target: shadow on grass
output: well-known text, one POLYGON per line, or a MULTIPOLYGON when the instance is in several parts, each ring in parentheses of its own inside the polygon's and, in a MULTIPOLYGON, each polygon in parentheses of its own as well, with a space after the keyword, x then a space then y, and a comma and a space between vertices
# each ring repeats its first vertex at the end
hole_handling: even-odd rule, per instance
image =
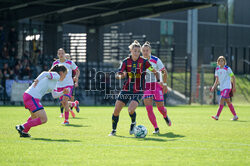
POLYGON ((81 125, 73 124, 64 125, 67 127, 91 127, 88 125, 81 125))
POLYGON ((61 139, 56 139, 42 138, 31 138, 31 140, 47 141, 54 142, 82 142, 79 140, 75 140, 61 139))
POLYGON ((135 139, 139 141, 155 141, 162 142, 173 141, 175 140, 169 140, 158 138, 153 138, 151 137, 147 138, 149 137, 143 138, 130 137, 124 136, 116 135, 116 137, 124 138, 128 138, 135 139))
POLYGON ((76 117, 74 118, 70 118, 73 119, 88 119, 88 118, 76 117))
POLYGON ((172 132, 168 132, 170 133, 161 134, 157 134, 157 136, 163 137, 174 138, 182 138, 186 136, 183 135, 175 134, 172 132))

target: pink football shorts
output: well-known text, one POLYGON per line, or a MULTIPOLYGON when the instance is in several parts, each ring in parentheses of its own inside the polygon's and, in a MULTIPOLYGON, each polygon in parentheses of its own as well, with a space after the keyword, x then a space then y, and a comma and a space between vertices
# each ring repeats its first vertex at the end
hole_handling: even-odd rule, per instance
POLYGON ((26 109, 29 109, 32 113, 33 111, 33 113, 42 109, 44 109, 41 103, 40 104, 40 100, 36 98, 33 98, 30 94, 26 93, 24 93, 23 96, 23 101, 26 109))
POLYGON ((231 91, 231 89, 225 89, 221 91, 221 97, 226 98, 230 98, 230 95, 229 95, 231 91))
POLYGON ((154 101, 159 102, 164 101, 164 97, 163 90, 161 86, 158 82, 149 82, 151 83, 146 83, 146 87, 144 91, 144 97, 142 98, 146 99, 144 98, 148 98, 152 97, 154 101))
POLYGON ((65 86, 67 87, 63 87, 57 88, 57 92, 60 92, 64 90, 62 89, 69 88, 70 90, 68 94, 66 94, 62 95, 59 99, 61 102, 64 95, 65 96, 66 96, 70 98, 70 100, 72 96, 73 86, 65 86))

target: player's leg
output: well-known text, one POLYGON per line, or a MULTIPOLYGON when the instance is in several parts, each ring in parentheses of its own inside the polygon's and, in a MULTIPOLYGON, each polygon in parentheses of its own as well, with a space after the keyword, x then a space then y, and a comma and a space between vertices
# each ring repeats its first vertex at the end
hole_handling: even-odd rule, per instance
POLYGON ((123 101, 119 100, 117 100, 115 104, 115 108, 112 116, 112 131, 109 135, 109 136, 113 136, 116 135, 116 130, 119 119, 119 115, 122 109, 125 105, 125 103, 123 101))
POLYGON ((168 116, 167 114, 167 110, 164 105, 164 101, 162 101, 156 102, 158 101, 155 102, 157 107, 159 111, 163 116, 163 117, 166 122, 168 126, 171 126, 171 121, 168 116))
POLYGON ((20 137, 30 137, 30 134, 29 136, 28 132, 30 129, 30 128, 43 124, 47 122, 47 116, 45 111, 43 110, 45 109, 40 109, 42 110, 39 110, 35 112, 29 112, 31 113, 31 117, 35 118, 33 119, 32 119, 21 125, 16 126, 16 128, 18 131, 20 135, 20 137))
POLYGON ((230 98, 226 98, 225 100, 231 112, 234 116, 233 119, 230 119, 235 121, 238 120, 238 116, 237 116, 233 105, 231 101, 230 102, 230 98))
POLYGON ((61 104, 62 102, 62 104, 65 109, 65 121, 62 123, 67 125, 68 123, 69 125, 69 119, 68 121, 69 117, 69 113, 70 111, 69 104, 68 100, 69 102, 69 97, 67 96, 63 96, 62 99, 61 104))
POLYGON ((137 107, 139 104, 139 102, 135 100, 132 100, 129 105, 128 109, 129 115, 131 119, 131 123, 129 133, 131 136, 134 132, 134 128, 136 125, 136 113, 135 111, 137 107))
POLYGON ((155 133, 153 134, 159 133, 159 129, 157 123, 155 115, 153 111, 153 101, 152 96, 150 99, 150 97, 148 98, 144 98, 144 104, 146 108, 148 116, 149 119, 155 130, 153 133, 155 133))
POLYGON ((61 102, 60 103, 60 110, 61 114, 60 117, 63 118, 63 114, 64 108, 61 102))
POLYGON ((225 99, 222 95, 221 97, 219 107, 217 111, 217 112, 216 116, 212 116, 213 119, 218 120, 224 106, 225 99))

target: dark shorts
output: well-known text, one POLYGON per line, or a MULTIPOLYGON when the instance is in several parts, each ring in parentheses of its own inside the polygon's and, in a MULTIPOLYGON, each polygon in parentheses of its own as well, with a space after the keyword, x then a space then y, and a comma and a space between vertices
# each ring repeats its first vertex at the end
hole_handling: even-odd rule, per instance
POLYGON ((125 106, 129 101, 135 100, 134 101, 138 102, 138 105, 142 99, 143 95, 143 92, 135 93, 128 91, 121 91, 118 96, 117 100, 122 101, 124 104, 125 102, 125 106))

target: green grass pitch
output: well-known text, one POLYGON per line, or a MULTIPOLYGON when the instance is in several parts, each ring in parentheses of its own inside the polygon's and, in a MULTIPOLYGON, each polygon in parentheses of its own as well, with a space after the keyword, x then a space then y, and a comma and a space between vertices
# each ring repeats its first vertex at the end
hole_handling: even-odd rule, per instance
POLYGON ((172 121, 172 126, 168 127, 158 110, 154 108, 161 134, 157 135, 152 134, 153 128, 149 121, 144 107, 137 108, 137 124, 143 124, 148 130, 148 135, 143 139, 135 138, 129 135, 129 131, 130 119, 128 115, 127 108, 124 108, 121 113, 116 137, 109 137, 108 135, 111 131, 111 117, 114 107, 81 107, 81 111, 75 119, 70 118, 71 125, 65 127, 61 123, 63 120, 59 117, 59 107, 45 107, 48 117, 48 122, 44 125, 32 128, 30 132, 33 138, 20 138, 14 126, 25 122, 29 116, 29 112, 22 107, 0 107, 0 166, 17 165, 30 165, 34 166, 63 165, 124 165, 185 165, 250 165, 250 106, 234 106, 239 117, 239 121, 231 121, 232 116, 227 106, 225 107, 218 122, 214 120, 210 116, 216 114, 217 106, 180 106, 178 107, 168 107, 168 114, 172 121))

